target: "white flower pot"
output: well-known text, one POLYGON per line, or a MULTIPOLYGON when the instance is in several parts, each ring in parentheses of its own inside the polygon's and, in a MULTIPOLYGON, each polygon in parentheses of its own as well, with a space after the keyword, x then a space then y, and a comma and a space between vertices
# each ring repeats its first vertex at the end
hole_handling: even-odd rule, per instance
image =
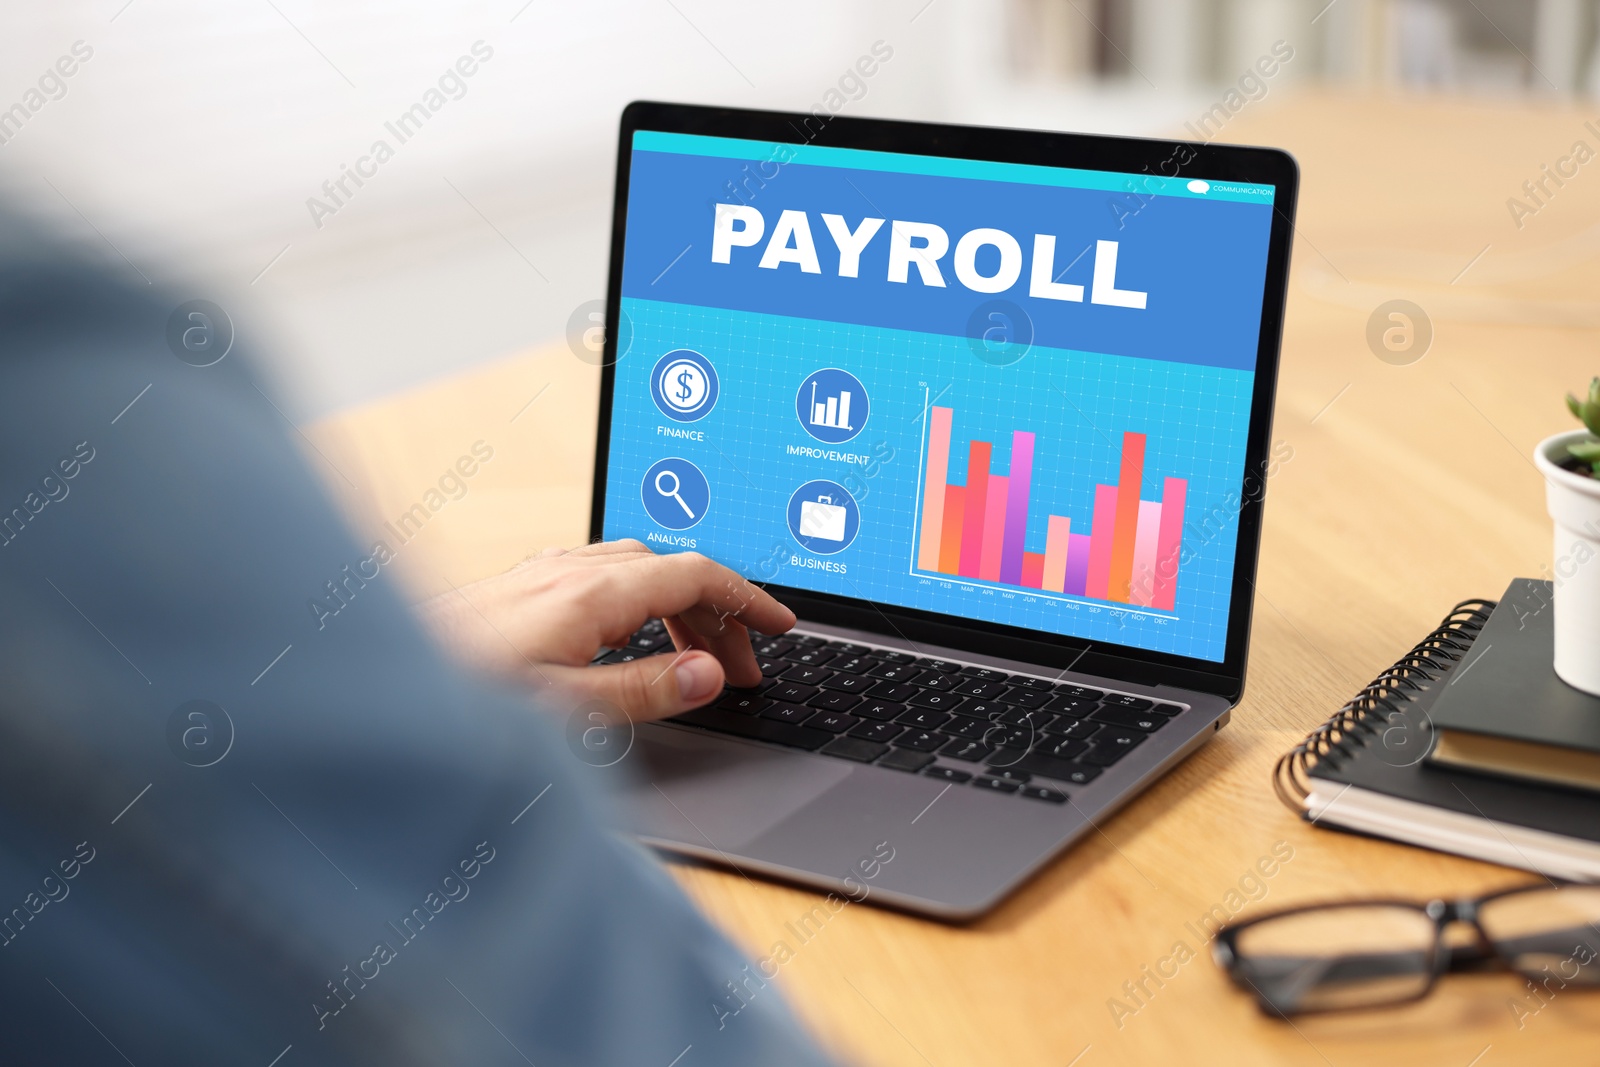
POLYGON ((1589 694, 1600 696, 1600 480, 1562 469, 1554 461, 1566 455, 1566 445, 1589 438, 1584 430, 1555 435, 1539 443, 1534 459, 1547 484, 1547 506, 1554 523, 1552 571, 1554 584, 1554 670, 1563 681, 1589 694))

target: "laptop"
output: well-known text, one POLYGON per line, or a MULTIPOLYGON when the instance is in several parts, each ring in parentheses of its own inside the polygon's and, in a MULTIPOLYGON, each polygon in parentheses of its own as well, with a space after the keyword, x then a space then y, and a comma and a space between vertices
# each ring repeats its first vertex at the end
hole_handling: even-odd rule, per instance
MULTIPOLYGON (((630 830, 661 850, 827 891, 834 901, 864 900, 954 922, 979 917, 1222 729, 1243 692, 1263 497, 1269 478, 1293 451, 1269 439, 1298 175, 1287 153, 1260 148, 634 102, 621 119, 592 522, 594 538, 637 538, 660 552, 699 551, 762 585, 799 615, 792 633, 751 636, 764 681, 665 722, 640 727, 616 772, 630 830)), ((659 619, 602 662, 672 650, 659 619)))

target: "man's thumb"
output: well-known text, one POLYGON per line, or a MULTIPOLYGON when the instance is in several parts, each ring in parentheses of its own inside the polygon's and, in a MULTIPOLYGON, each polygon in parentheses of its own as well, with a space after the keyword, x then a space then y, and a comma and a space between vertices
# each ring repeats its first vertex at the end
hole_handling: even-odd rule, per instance
POLYGON ((721 691, 725 678, 721 663, 710 653, 698 649, 685 652, 644 657, 629 662, 595 667, 561 669, 553 680, 570 691, 586 697, 603 699, 619 707, 631 720, 642 721, 662 718, 705 705, 721 691))

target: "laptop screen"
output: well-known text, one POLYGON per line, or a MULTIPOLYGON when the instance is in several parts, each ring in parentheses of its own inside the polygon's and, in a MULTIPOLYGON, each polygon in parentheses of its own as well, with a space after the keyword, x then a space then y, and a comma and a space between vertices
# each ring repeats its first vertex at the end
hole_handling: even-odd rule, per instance
POLYGON ((658 551, 697 550, 761 582, 1221 663, 1224 658, 1274 195, 1268 186, 637 130, 631 150, 602 534, 640 538, 658 551))

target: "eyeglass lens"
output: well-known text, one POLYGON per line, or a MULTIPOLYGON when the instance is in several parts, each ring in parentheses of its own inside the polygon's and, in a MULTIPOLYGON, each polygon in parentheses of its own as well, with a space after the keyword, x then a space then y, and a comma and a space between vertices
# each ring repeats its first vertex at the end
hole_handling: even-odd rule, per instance
POLYGON ((1600 886, 1564 886, 1507 895, 1487 901, 1481 906, 1477 920, 1496 951, 1515 970, 1535 980, 1554 975, 1566 984, 1600 986, 1600 892, 1600 886))
MULTIPOLYGON (((1440 966, 1437 925, 1420 906, 1351 903, 1281 915, 1241 928, 1235 941, 1234 978, 1253 989, 1267 1007, 1283 1014, 1374 1006, 1411 999, 1426 991, 1440 966)), ((1600 886, 1556 886, 1496 897, 1482 903, 1476 918, 1495 953, 1511 968, 1534 980, 1559 979, 1563 986, 1600 987, 1600 886)))
POLYGON ((1358 904, 1329 907, 1275 917, 1240 930, 1236 945, 1236 976, 1248 984, 1269 1007, 1285 1014, 1367 1006, 1413 998, 1427 989, 1433 975, 1436 946, 1436 925, 1420 907, 1358 904))

